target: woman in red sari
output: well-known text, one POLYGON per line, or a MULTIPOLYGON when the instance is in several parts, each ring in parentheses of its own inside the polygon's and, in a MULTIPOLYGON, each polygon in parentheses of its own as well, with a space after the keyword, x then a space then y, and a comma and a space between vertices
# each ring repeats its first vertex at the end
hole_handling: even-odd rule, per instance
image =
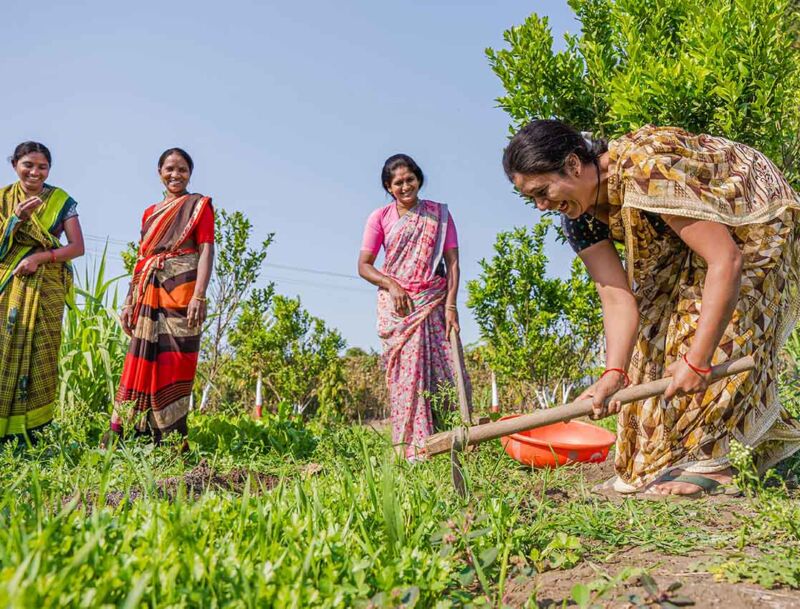
POLYGON ((132 423, 138 433, 152 434, 154 442, 160 442, 164 434, 175 431, 187 436, 187 418, 199 351, 201 329, 206 317, 206 292, 213 266, 214 246, 214 215, 210 197, 188 193, 187 188, 193 169, 193 161, 187 152, 173 147, 162 154, 158 163, 159 176, 166 189, 164 200, 147 208, 143 217, 138 258, 130 288, 120 318, 123 329, 131 338, 111 421, 111 431, 121 435, 123 423, 132 423))
MULTIPOLYGON (((358 265, 360 276, 378 287, 378 332, 384 348, 383 355, 390 398, 393 441, 399 453, 411 460, 416 459, 426 437, 433 432, 433 419, 427 393, 434 393, 441 382, 454 384, 449 332, 459 330, 456 301, 459 281, 458 245, 455 226, 446 205, 417 198, 425 176, 414 159, 399 153, 386 160, 382 172, 382 186, 394 198, 390 204, 374 211, 367 221, 358 265), (382 246, 386 252, 382 271, 375 269, 374 262, 382 246)), ((471 389, 465 369, 463 373, 469 396, 471 389)))

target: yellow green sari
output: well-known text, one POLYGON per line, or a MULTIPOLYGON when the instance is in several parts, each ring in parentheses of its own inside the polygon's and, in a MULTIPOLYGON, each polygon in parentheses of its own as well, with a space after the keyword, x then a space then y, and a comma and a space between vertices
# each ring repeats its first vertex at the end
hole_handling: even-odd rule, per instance
POLYGON ((57 366, 64 306, 72 285, 72 273, 69 263, 42 264, 33 275, 19 277, 12 275, 19 262, 37 251, 61 247, 55 233, 63 224, 64 215, 75 203, 64 190, 46 185, 39 196, 44 202, 28 221, 21 221, 14 213, 16 205, 27 198, 19 183, 0 188, 0 437, 21 434, 50 422, 53 417, 58 381, 57 366))

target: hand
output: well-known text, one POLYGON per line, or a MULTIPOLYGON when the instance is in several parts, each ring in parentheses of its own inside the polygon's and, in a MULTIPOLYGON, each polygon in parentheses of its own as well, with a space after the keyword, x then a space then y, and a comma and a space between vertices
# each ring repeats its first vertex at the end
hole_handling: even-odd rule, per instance
POLYGON ((593 402, 592 408, 593 410, 592 419, 600 419, 619 412, 622 404, 619 400, 610 401, 607 405, 604 403, 606 398, 624 387, 625 381, 625 377, 621 374, 611 370, 583 392, 578 398, 579 400, 592 398, 593 402))
POLYGON ((33 254, 21 260, 14 270, 12 274, 18 277, 33 275, 38 269, 40 264, 37 255, 33 254))
POLYGON ((414 309, 413 300, 403 288, 394 280, 389 280, 391 281, 388 288, 394 306, 395 312, 398 316, 404 317, 410 314, 414 309))
MULTIPOLYGON (((707 390, 708 384, 709 374, 702 375, 697 373, 688 366, 685 361, 681 358, 667 367, 667 375, 672 377, 672 381, 664 393, 664 399, 670 401, 673 397, 678 396, 678 397, 707 390)), ((696 362, 691 362, 696 366, 696 362)))
POLYGON ((459 319, 458 315, 458 311, 455 309, 449 308, 445 307, 445 312, 446 332, 445 336, 449 338, 451 330, 455 330, 456 333, 460 333, 459 319))
POLYGON ((193 297, 188 306, 187 312, 188 324, 190 328, 202 326, 206 318, 206 301, 193 297))
POLYGON ((119 318, 122 328, 126 335, 132 336, 133 330, 133 308, 129 305, 125 305, 122 310, 119 318))
POLYGON ((19 203, 15 206, 14 214, 23 222, 29 220, 34 211, 44 203, 39 197, 35 196, 27 199, 19 203))

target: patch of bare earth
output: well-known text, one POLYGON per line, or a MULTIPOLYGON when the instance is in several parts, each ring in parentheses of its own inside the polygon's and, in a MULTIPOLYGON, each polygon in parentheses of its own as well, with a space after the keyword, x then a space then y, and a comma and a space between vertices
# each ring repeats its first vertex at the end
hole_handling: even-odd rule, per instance
MULTIPOLYGON (((767 590, 753 584, 718 581, 702 566, 711 562, 716 557, 713 552, 705 551, 686 556, 667 555, 655 550, 628 547, 602 563, 584 562, 571 570, 555 570, 529 577, 520 577, 511 581, 506 587, 504 602, 509 607, 534 607, 552 609, 578 606, 572 601, 571 590, 578 583, 589 584, 606 574, 612 578, 628 567, 645 569, 656 582, 667 598, 671 595, 689 598, 694 608, 754 609, 800 609, 800 592, 788 589, 767 590), (665 591, 673 582, 679 582, 682 586, 673 593, 665 591), (538 604, 530 602, 534 597, 538 604)), ((569 479, 531 480, 533 496, 561 503, 585 499, 585 493, 614 475, 613 461, 609 458, 605 463, 569 466, 572 474, 569 479)), ((735 514, 750 511, 741 499, 722 496, 711 496, 700 500, 707 505, 713 505, 713 526, 716 531, 735 529, 740 523, 735 514)), ((607 608, 631 608, 637 606, 630 603, 629 596, 635 594, 644 599, 648 593, 634 576, 627 581, 620 581, 592 605, 607 608)), ((622 496, 611 493, 604 495, 608 501, 619 503, 627 500, 622 496)), ((657 607, 661 605, 651 604, 638 606, 657 607)))
MULTIPOLYGON (((627 567, 645 568, 663 590, 676 581, 683 585, 672 594, 688 598, 692 601, 695 608, 754 609, 787 609, 800 608, 800 591, 786 590, 767 590, 751 584, 722 582, 715 580, 711 574, 702 570, 702 565, 714 557, 710 554, 697 554, 689 556, 669 556, 633 548, 618 554, 612 566, 585 562, 571 570, 546 572, 533 578, 513 580, 507 588, 505 603, 511 607, 523 607, 533 595, 541 608, 554 609, 561 606, 565 600, 570 607, 576 606, 571 599, 571 590, 575 584, 592 582, 605 573, 613 577, 627 567)), ((628 600, 629 595, 636 594, 643 598, 647 593, 635 577, 627 581, 621 582, 596 602, 600 607, 615 608, 629 608, 634 606, 628 600)))
MULTIPOLYGON (((278 478, 274 476, 239 468, 223 473, 217 471, 210 467, 207 461, 203 458, 197 466, 179 476, 169 477, 156 481, 156 496, 172 500, 182 493, 184 497, 196 499, 209 490, 222 490, 237 493, 243 492, 246 482, 250 478, 251 492, 256 493, 270 489, 278 483, 278 478)), ((133 487, 127 491, 111 491, 106 494, 106 504, 115 508, 124 501, 131 502, 147 496, 140 488, 133 487)), ((96 497, 89 497, 85 504, 92 505, 95 501, 96 497)))

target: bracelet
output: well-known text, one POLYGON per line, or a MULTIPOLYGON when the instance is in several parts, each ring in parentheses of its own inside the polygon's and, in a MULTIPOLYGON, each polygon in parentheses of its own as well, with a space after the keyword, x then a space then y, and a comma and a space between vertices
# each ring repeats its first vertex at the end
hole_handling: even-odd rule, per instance
POLYGON ((56 258, 55 251, 56 250, 53 249, 49 250, 50 259, 49 263, 50 261, 51 264, 56 262, 56 258))
POLYGON ((453 310, 457 310, 457 305, 453 304, 445 304, 445 308, 448 309, 453 310))
POLYGON ((207 302, 207 299, 204 297, 196 295, 194 295, 193 294, 192 299, 197 300, 201 302, 207 302))
POLYGON ((684 362, 689 366, 691 370, 700 376, 712 373, 712 368, 710 367, 705 369, 697 367, 693 365, 689 362, 686 354, 684 354, 682 358, 683 358, 684 362))
POLYGON ((608 368, 601 374, 600 378, 611 372, 616 372, 622 374, 623 378, 624 387, 628 387, 631 383, 630 379, 627 373, 624 369, 618 368, 608 368))

